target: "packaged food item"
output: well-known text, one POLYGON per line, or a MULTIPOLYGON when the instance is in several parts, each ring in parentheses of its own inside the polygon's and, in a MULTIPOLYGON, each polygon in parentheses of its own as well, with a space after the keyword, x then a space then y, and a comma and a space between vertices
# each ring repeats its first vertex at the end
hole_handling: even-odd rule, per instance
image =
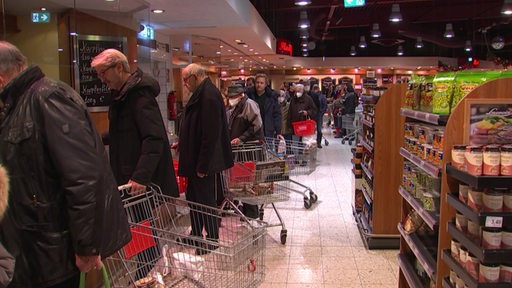
POLYGON ((468 249, 466 247, 462 246, 461 246, 459 250, 459 262, 463 268, 464 267, 465 267, 468 255, 469 255, 468 249))
POLYGON ((451 154, 451 162, 453 167, 463 171, 465 170, 465 157, 466 145, 455 145, 452 147, 451 154))
POLYGON ((506 190, 505 192, 504 190, 503 201, 503 211, 506 212, 511 212, 512 210, 512 191, 508 190, 506 190))
POLYGON ((455 76, 455 72, 439 72, 435 77, 433 81, 434 92, 433 96, 432 105, 432 112, 436 114, 446 115, 450 114, 450 103, 452 102, 453 88, 455 76))
POLYGON ((459 184, 459 200, 465 204, 467 204, 468 198, 468 196, 469 186, 464 184, 459 184))
POLYGON ((476 222, 469 220, 468 219, 467 234, 470 239, 476 240, 474 241, 479 244, 481 239, 481 226, 476 222))
POLYGON ((504 190, 500 188, 495 188, 493 189, 488 189, 483 193, 482 200, 482 211, 489 212, 502 212, 503 210, 503 200, 504 190))
POLYGON ((486 145, 483 149, 483 175, 494 176, 500 175, 500 159, 501 155, 500 150, 500 146, 498 145, 486 145))
POLYGON ((501 73, 498 71, 459 71, 456 75, 452 103, 451 101, 451 112, 459 102, 468 94, 477 87, 485 82, 495 79, 499 77, 501 73))
POLYGON ((424 81, 422 85, 421 86, 421 91, 420 110, 423 111, 428 112, 432 112, 432 104, 434 92, 433 82, 434 78, 435 77, 430 75, 424 77, 424 81))
POLYGON ((468 220, 463 214, 457 212, 455 217, 455 221, 456 227, 459 231, 461 231, 465 233, 467 232, 468 220))
POLYGON ((512 263, 508 262, 510 263, 505 263, 501 264, 500 269, 500 282, 507 283, 512 283, 512 263))
POLYGON ((501 247, 502 237, 502 233, 501 229, 497 228, 491 228, 487 227, 482 229, 482 247, 485 249, 500 249, 501 247))
POLYGON ((451 270, 450 271, 450 277, 449 275, 450 282, 453 286, 457 284, 456 283, 458 277, 455 271, 451 270))
POLYGON ((501 164, 501 175, 508 176, 512 176, 512 145, 502 145, 501 148, 500 158, 501 164))
POLYGON ((483 189, 479 189, 472 187, 470 187, 468 191, 468 206, 472 208, 472 209, 476 211, 480 211, 482 210, 483 200, 483 189))
POLYGON ((452 257, 458 261, 459 261, 460 251, 461 244, 457 240, 453 239, 451 241, 451 253, 452 257))
POLYGON ((479 274, 479 264, 480 262, 478 258, 474 255, 470 253, 468 253, 468 255, 466 259, 466 263, 465 266, 466 270, 474 279, 478 279, 479 274))
POLYGON ((465 171, 473 175, 478 175, 476 176, 482 175, 483 157, 483 148, 482 146, 474 145, 470 145, 466 147, 465 158, 465 171))
POLYGON ((501 244, 501 248, 504 249, 512 249, 512 228, 505 227, 502 232, 501 244))
POLYGON ((499 283, 500 279, 500 265, 498 264, 490 264, 481 262, 479 266, 479 276, 478 281, 482 283, 499 283))

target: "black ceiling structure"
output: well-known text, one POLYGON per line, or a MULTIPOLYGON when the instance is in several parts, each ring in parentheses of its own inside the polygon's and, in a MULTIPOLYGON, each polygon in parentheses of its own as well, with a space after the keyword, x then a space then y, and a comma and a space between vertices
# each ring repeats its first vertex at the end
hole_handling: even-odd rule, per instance
POLYGON ((298 22, 302 11, 306 11, 311 25, 308 29, 308 53, 310 57, 349 57, 351 46, 356 46, 357 56, 370 57, 397 56, 398 46, 402 46, 405 56, 429 56, 462 58, 469 57, 492 60, 496 56, 505 59, 512 59, 512 17, 501 14, 503 0, 366 0, 365 7, 345 8, 342 0, 312 0, 308 6, 296 6, 293 0, 250 0, 276 37, 290 40, 293 46, 293 56, 303 56, 298 22), (394 23, 389 21, 392 4, 398 4, 404 21, 394 23), (448 23, 452 24, 455 34, 454 38, 445 38, 443 34, 448 23), (369 35, 374 23, 379 23, 381 37, 373 38, 369 35), (505 45, 500 49, 493 48, 492 41, 496 41, 501 36, 505 45), (367 47, 362 49, 358 46, 361 36, 365 36, 367 47), (471 40, 472 52, 465 51, 465 45, 467 40, 471 40), (416 48, 417 37, 422 37, 424 47, 416 48))

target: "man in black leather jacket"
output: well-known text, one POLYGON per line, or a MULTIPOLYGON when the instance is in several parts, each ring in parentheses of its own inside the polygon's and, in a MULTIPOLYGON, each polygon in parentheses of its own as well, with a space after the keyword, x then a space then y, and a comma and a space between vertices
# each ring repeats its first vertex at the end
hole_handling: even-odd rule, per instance
POLYGON ((78 287, 79 271, 87 271, 100 267, 100 258, 109 256, 129 242, 131 236, 119 193, 107 160, 106 153, 83 100, 73 89, 64 83, 47 78, 38 66, 27 67, 27 59, 16 47, 7 42, 0 41, 0 99, 2 106, 0 117, 0 159, 10 173, 10 197, 7 212, 0 225, 0 240, 16 260, 14 276, 10 287, 78 287))

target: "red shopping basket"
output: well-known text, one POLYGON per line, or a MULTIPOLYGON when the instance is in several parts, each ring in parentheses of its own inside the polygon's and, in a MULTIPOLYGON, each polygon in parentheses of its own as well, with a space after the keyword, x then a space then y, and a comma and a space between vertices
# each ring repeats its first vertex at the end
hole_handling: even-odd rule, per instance
POLYGON ((293 122, 292 123, 294 130, 294 134, 298 136, 306 136, 315 134, 316 130, 316 123, 314 120, 308 119, 308 120, 293 122))
POLYGON ((132 236, 132 240, 124 247, 125 257, 127 259, 129 259, 135 255, 147 249, 156 245, 156 243, 151 231, 149 221, 143 221, 136 226, 130 228, 132 236))
POLYGON ((187 188, 188 183, 188 179, 187 178, 182 176, 178 176, 178 165, 179 163, 177 159, 173 159, 173 163, 176 176, 177 183, 178 185, 179 193, 185 193, 187 188))

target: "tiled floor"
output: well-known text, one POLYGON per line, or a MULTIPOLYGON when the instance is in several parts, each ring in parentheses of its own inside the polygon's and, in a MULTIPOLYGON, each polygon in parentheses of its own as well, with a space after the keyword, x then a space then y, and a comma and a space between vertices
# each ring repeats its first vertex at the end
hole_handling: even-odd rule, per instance
MULTIPOLYGON (((265 257, 266 273, 265 282, 260 286, 269 288, 336 287, 367 288, 382 287, 398 287, 398 262, 396 258, 397 250, 367 250, 362 241, 352 214, 351 201, 352 193, 351 154, 349 145, 344 145, 326 130, 326 136, 330 144, 317 152, 318 165, 315 171, 307 176, 293 177, 299 182, 311 188, 318 196, 318 201, 308 210, 304 208, 302 195, 292 192, 290 201, 276 203, 288 231, 287 241, 285 245, 280 244, 280 227, 269 227, 265 257)), ((276 223, 277 219, 270 208, 265 210, 265 220, 271 223, 276 223)))

